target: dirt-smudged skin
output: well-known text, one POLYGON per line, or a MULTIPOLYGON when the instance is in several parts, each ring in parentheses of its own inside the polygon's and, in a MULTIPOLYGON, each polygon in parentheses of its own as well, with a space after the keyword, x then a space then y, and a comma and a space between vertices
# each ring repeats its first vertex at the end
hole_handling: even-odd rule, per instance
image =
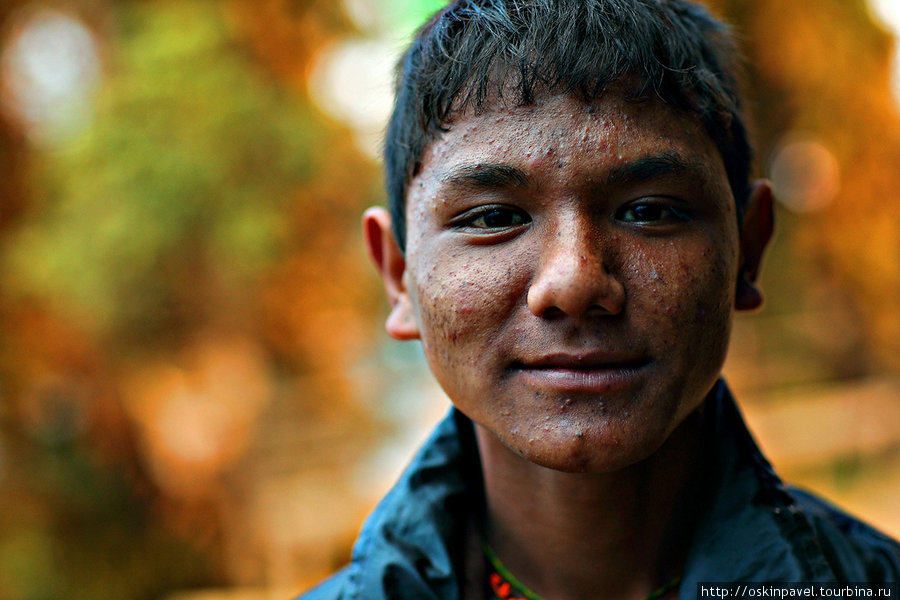
POLYGON ((627 102, 612 91, 590 105, 568 96, 547 96, 528 106, 497 106, 483 113, 458 115, 443 135, 428 146, 408 192, 405 281, 410 293, 412 318, 435 376, 458 407, 508 447, 533 462, 565 471, 609 472, 649 457, 700 402, 719 374, 726 352, 739 265, 737 222, 733 200, 720 154, 701 125, 691 116, 675 112, 657 101, 627 102))

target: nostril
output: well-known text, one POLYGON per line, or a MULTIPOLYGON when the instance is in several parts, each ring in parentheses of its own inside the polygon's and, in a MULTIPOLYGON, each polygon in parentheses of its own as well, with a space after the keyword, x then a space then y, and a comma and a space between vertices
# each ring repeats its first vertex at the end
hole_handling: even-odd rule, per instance
POLYGON ((562 317, 566 314, 563 310, 555 306, 551 306, 546 309, 543 312, 540 316, 546 319, 553 319, 562 317))

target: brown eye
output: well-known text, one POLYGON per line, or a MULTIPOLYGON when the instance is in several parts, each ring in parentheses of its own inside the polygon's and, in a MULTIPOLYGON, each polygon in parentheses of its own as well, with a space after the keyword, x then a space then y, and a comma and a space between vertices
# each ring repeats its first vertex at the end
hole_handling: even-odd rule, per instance
POLYGON ((502 230, 517 227, 528 223, 532 220, 529 215, 518 208, 503 206, 490 206, 472 210, 460 216, 454 224, 455 228, 482 230, 502 230))
POLYGON ((668 204, 660 202, 640 202, 627 205, 619 209, 616 214, 616 219, 620 221, 628 223, 647 224, 667 224, 687 221, 691 219, 688 214, 684 211, 668 204))
POLYGON ((475 218, 471 221, 470 226, 482 228, 505 228, 520 225, 526 222, 523 214, 517 211, 502 209, 497 209, 485 213, 475 218))

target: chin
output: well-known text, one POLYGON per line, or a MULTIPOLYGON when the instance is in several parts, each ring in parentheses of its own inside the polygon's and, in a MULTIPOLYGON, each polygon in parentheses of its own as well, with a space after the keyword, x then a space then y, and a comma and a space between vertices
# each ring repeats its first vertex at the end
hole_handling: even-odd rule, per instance
POLYGON ((534 435, 517 437, 511 440, 500 440, 505 446, 529 462, 553 470, 569 473, 591 473, 600 474, 616 472, 634 465, 648 458, 664 444, 668 436, 663 433, 649 435, 645 429, 635 435, 626 427, 582 427, 557 424, 548 430, 543 426, 534 435))

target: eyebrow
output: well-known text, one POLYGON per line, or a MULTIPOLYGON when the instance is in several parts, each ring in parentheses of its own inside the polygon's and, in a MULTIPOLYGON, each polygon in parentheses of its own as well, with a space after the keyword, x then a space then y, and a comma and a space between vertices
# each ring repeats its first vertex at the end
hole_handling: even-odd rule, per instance
POLYGON ((443 183, 480 188, 486 188, 499 189, 525 186, 528 182, 528 174, 524 171, 515 167, 501 164, 480 163, 473 165, 463 165, 452 170, 440 178, 443 183))
POLYGON ((642 182, 669 175, 679 175, 687 173, 707 173, 709 169, 705 164, 693 161, 689 161, 676 154, 667 152, 659 155, 643 157, 623 165, 612 168, 606 176, 606 185, 610 186, 642 182))
MULTIPOLYGON (((700 175, 709 174, 709 166, 701 162, 689 160, 678 154, 670 152, 665 152, 658 155, 645 156, 610 169, 605 178, 604 185, 609 186, 624 185, 643 182, 666 176, 676 176, 694 173, 700 175)), ((488 163, 461 165, 454 168, 440 177, 442 183, 478 189, 502 189, 527 186, 529 181, 529 173, 511 165, 488 163)))

